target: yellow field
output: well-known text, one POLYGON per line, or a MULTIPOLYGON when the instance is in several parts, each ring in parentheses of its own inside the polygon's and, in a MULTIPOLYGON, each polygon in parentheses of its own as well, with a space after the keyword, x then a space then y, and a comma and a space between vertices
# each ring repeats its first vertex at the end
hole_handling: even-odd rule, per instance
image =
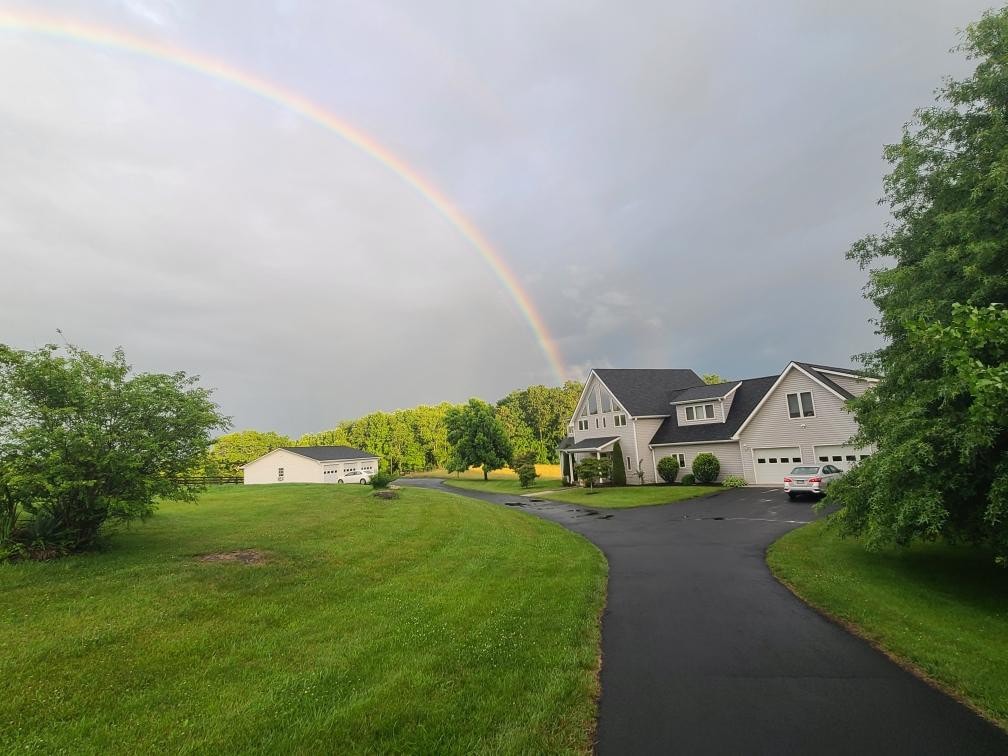
MULTIPOLYGON (((537 474, 542 478, 551 478, 559 480, 561 476, 560 464, 536 464, 537 474)), ((410 473, 407 477, 430 478, 455 478, 457 474, 448 472, 442 469, 435 469, 430 471, 410 473)), ((489 480, 517 480, 517 474, 509 468, 492 471, 489 475, 489 480)), ((483 480, 483 471, 479 468, 472 468, 466 472, 457 475, 460 479, 483 480)))

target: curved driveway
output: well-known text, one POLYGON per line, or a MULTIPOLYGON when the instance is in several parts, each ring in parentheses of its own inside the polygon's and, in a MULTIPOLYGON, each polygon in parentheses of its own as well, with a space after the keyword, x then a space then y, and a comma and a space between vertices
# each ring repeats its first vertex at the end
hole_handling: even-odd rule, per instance
MULTIPOLYGON (((755 488, 736 489, 711 497, 663 506, 592 512, 582 507, 443 487, 448 491, 499 504, 525 502, 523 510, 559 523, 598 544, 610 563, 608 601, 603 620, 598 749, 601 754, 740 753, 751 754, 820 753, 1007 754, 1008 735, 895 665, 882 654, 803 604, 773 578, 763 560, 767 546, 786 532, 814 518, 808 502, 789 502, 782 492, 755 488)), ((410 480, 403 483, 442 488, 439 480, 410 480)))

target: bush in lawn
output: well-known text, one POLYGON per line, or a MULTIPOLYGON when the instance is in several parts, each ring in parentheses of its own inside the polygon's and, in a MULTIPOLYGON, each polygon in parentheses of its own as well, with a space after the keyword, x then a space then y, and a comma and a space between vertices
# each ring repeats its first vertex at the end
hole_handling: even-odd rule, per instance
POLYGON ((383 471, 379 471, 372 476, 370 482, 374 489, 386 489, 393 479, 389 473, 383 471))
POLYGON ((694 485, 696 481, 694 475, 690 473, 684 475, 681 481, 681 485, 694 485))
POLYGON ((720 472, 720 463, 716 456, 710 453, 701 453, 696 456, 692 464, 692 472, 697 482, 702 483, 711 483, 717 478, 720 472))
POLYGON ((657 471, 660 477, 667 483, 674 483, 678 475, 680 469, 677 458, 673 456, 670 456, 660 459, 657 465, 657 471))
POLYGON ((538 456, 536 451, 531 451, 516 458, 512 464, 519 478, 521 487, 526 488, 531 487, 538 476, 535 465, 538 456))
POLYGON ((728 488, 735 488, 747 486, 745 479, 739 476, 731 475, 723 479, 722 486, 728 488))
POLYGON ((613 486, 625 486, 627 481, 626 476, 626 470, 624 462, 623 455, 620 443, 617 441, 614 446, 611 481, 613 486))
POLYGON ((608 478, 611 473, 611 463, 607 458, 597 459, 589 456, 577 464, 576 468, 578 479, 584 481, 587 487, 592 488, 601 479, 608 478))

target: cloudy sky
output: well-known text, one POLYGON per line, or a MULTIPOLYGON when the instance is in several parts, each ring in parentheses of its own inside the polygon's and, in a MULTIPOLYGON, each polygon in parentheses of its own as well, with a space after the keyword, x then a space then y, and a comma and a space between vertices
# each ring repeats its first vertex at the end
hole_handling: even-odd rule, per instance
POLYGON ((431 201, 379 159, 289 108, 200 70, 95 42, 95 32, 129 35, 221 63, 310 102, 387 149, 442 194, 493 245, 541 315, 569 375, 581 378, 588 367, 688 367, 738 378, 776 373, 792 358, 841 365, 876 343, 861 291, 865 276, 843 256, 852 241, 881 227, 881 151, 947 74, 962 75, 968 64, 948 51, 986 3, 963 0, 716 2, 549 0, 476 3, 459 0, 208 2, 201 0, 0 1, 0 341, 28 349, 57 339, 56 328, 85 348, 106 353, 121 344, 137 369, 199 373, 236 425, 301 434, 371 411, 478 395, 491 400, 530 383, 560 380, 515 299, 467 237, 431 201), (51 33, 66 22, 91 29, 91 37, 51 33))

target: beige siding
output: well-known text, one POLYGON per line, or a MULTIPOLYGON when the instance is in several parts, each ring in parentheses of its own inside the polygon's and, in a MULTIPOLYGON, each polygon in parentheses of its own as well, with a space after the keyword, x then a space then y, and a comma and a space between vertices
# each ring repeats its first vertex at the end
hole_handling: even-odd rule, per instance
POLYGON ((710 453, 717 457, 720 463, 720 473, 717 479, 719 482, 729 475, 744 476, 744 471, 739 444, 735 442, 728 442, 724 443, 694 444, 686 444, 674 446, 659 446, 654 449, 654 453, 656 462, 664 457, 677 453, 685 454, 685 467, 680 470, 680 479, 683 474, 691 473, 693 461, 698 454, 705 453, 710 453))
MULTIPOLYGON (((652 484, 656 482, 656 476, 649 446, 652 439, 665 418, 645 418, 635 420, 638 458, 643 460, 641 464, 644 474, 643 484, 652 484)), ((628 471, 628 483, 638 484, 639 479, 633 471, 628 471)))
MULTIPOLYGON (((608 392, 593 373, 589 380, 583 401, 577 408, 571 422, 573 429, 573 437, 576 442, 589 438, 608 437, 617 436, 631 438, 629 429, 631 420, 629 414, 623 410, 619 412, 613 411, 582 415, 587 409, 589 393, 595 392, 595 396, 599 400, 601 392, 608 392), (627 415, 627 426, 616 428, 615 423, 615 417, 619 414, 627 415), (588 420, 588 430, 579 430, 578 425, 578 420, 588 420)), ((601 402, 597 406, 601 411, 601 402)))
POLYGON ((728 414, 730 414, 730 410, 737 391, 733 391, 725 398, 722 405, 721 410, 723 417, 727 417, 728 414))
POLYGON ((244 484, 261 484, 278 483, 278 468, 284 467, 284 482, 307 482, 318 483, 322 482, 322 466, 313 460, 281 449, 277 449, 262 457, 247 464, 244 469, 244 484))
POLYGON ((864 393, 867 389, 871 387, 872 383, 863 379, 846 377, 828 373, 824 373, 825 376, 854 395, 859 396, 864 393))
POLYGON ((723 403, 719 400, 712 400, 714 401, 700 402, 695 404, 683 405, 677 405, 675 407, 679 425, 698 425, 724 422, 724 413, 723 403), (705 405, 708 404, 713 404, 714 418, 710 419, 688 421, 686 418, 686 406, 692 406, 705 405))
POLYGON ((813 446, 828 444, 843 444, 857 432, 856 420, 846 411, 842 400, 830 391, 798 370, 792 368, 783 380, 770 394, 763 405, 740 434, 742 462, 747 482, 755 482, 752 448, 799 447, 803 462, 814 462, 813 446), (811 390, 815 411, 815 417, 789 418, 786 394, 811 390))

